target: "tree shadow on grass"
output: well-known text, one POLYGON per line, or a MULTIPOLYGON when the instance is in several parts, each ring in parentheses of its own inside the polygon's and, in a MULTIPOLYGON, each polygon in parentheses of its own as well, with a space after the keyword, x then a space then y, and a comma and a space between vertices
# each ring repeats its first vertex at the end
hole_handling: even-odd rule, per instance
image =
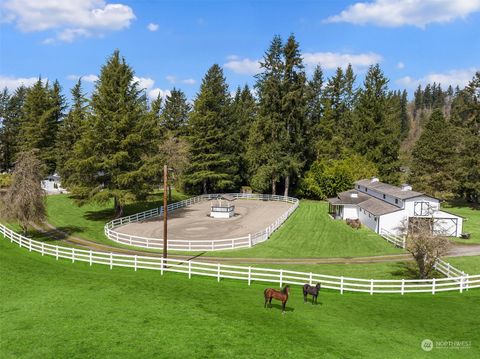
POLYGON ((390 274, 396 277, 402 278, 405 279, 418 279, 419 277, 419 272, 414 262, 398 262, 396 263, 395 264, 395 269, 390 272, 390 274))

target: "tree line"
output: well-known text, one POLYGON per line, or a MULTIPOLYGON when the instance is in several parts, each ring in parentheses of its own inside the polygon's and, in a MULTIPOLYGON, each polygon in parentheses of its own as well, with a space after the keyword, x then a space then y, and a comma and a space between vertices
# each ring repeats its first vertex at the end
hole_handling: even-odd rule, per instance
POLYGON ((20 153, 34 149, 49 172, 58 171, 64 185, 81 201, 114 199, 116 214, 121 216, 125 203, 144 197, 160 183, 164 162, 171 168, 175 185, 190 193, 234 191, 245 185, 256 191, 288 195, 292 193, 311 198, 326 198, 351 187, 354 180, 376 175, 386 182, 397 184, 402 180, 409 180, 417 187, 433 194, 446 191, 479 202, 479 73, 465 89, 443 91, 439 84, 417 89, 413 103, 409 103, 406 91, 393 91, 388 88, 388 80, 378 64, 369 67, 362 85, 358 87, 353 67, 339 68, 329 79, 325 78, 321 66, 316 66, 311 77, 307 74, 298 42, 292 34, 285 42, 278 35, 273 38, 260 63, 260 70, 253 88, 245 86, 231 94, 221 67, 215 64, 205 74, 198 93, 191 104, 181 90, 175 89, 164 99, 160 97, 150 101, 134 79, 134 70, 116 50, 103 65, 91 96, 84 94, 81 78, 71 90, 71 104, 68 108, 58 81, 51 83, 40 79, 30 88, 21 86, 11 94, 5 89, 0 96, 1 126, 0 171, 11 171, 20 153), (424 130, 413 151, 413 163, 409 173, 402 172, 399 154, 401 142, 408 136, 413 116, 412 110, 417 111, 433 110, 424 122, 424 130))

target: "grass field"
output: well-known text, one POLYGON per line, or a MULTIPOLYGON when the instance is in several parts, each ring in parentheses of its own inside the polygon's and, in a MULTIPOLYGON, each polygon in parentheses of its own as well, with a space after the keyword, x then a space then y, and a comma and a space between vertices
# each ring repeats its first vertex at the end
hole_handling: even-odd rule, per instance
POLYGON ((471 233, 471 238, 467 240, 455 239, 455 241, 459 243, 470 244, 476 244, 480 243, 480 207, 474 207, 464 202, 452 202, 448 203, 442 204, 442 209, 457 215, 464 217, 463 228, 463 232, 471 233))
POLYGON ((271 309, 264 309, 262 294, 266 285, 253 284, 250 288, 245 282, 224 281, 194 276, 190 281, 186 276, 167 273, 164 277, 154 271, 138 271, 87 265, 45 257, 19 248, 2 239, 0 243, 0 290, 2 297, 0 304, 0 358, 185 358, 264 358, 269 357, 320 358, 478 358, 480 354, 480 290, 471 290, 462 294, 457 293, 396 295, 341 294, 333 291, 322 291, 318 305, 303 304, 299 287, 293 287, 286 314, 282 316, 278 303, 271 309), (467 341, 470 347, 462 349, 445 349, 435 348, 430 352, 423 352, 419 343, 428 338, 435 342, 454 341, 467 341))
POLYGON ((461 257, 451 257, 445 258, 445 260, 461 270, 469 274, 480 274, 480 256, 465 256, 461 257))

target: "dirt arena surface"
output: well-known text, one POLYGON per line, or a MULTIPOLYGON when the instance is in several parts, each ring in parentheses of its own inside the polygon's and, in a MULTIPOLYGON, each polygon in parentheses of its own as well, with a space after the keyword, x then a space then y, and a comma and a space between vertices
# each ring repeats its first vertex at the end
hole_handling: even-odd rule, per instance
MULTIPOLYGON (((209 217, 210 208, 212 201, 207 201, 195 204, 175 211, 169 215, 168 228, 169 239, 199 240, 228 239, 248 236, 249 233, 254 233, 264 229, 273 223, 294 204, 284 202, 272 201, 250 200, 236 200, 232 203, 235 205, 235 216, 229 219, 218 219, 209 217)), ((131 223, 115 228, 115 231, 136 236, 159 239, 163 238, 163 218, 156 217, 144 221, 131 223)), ((216 199, 212 202, 217 203, 216 199)))

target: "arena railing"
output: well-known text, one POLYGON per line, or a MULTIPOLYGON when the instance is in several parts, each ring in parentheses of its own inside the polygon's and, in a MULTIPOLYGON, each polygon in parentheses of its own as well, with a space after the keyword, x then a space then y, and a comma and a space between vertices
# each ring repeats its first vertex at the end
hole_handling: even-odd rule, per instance
MULTIPOLYGON (((204 240, 169 239, 167 245, 169 250, 184 251, 212 251, 247 248, 251 247, 268 239, 274 231, 278 229, 298 207, 300 201, 296 198, 276 195, 260 194, 230 193, 230 195, 236 199, 271 201, 278 201, 290 203, 293 205, 273 223, 261 231, 240 237, 204 240)), ((163 215, 163 206, 128 216, 119 218, 111 221, 106 224, 104 228, 104 233, 109 239, 118 243, 145 248, 159 249, 163 249, 163 240, 158 238, 150 238, 122 233, 115 230, 115 228, 129 223, 141 221, 163 215)), ((218 198, 219 194, 207 194, 194 197, 167 205, 167 210, 169 213, 182 208, 198 203, 218 198)))
POLYGON ((193 275, 213 277, 219 281, 225 278, 246 281, 249 285, 253 282, 261 282, 276 283, 281 287, 287 284, 292 285, 300 285, 321 283, 322 288, 336 290, 342 294, 346 292, 359 292, 368 293, 372 295, 378 293, 395 293, 399 294, 414 293, 429 293, 433 294, 446 291, 457 291, 461 292, 475 288, 480 288, 480 275, 471 275, 465 274, 454 277, 427 279, 403 279, 399 280, 365 279, 318 274, 310 272, 300 272, 287 270, 228 265, 177 259, 166 259, 159 257, 131 255, 103 252, 59 246, 33 240, 19 234, 0 224, 0 233, 5 238, 32 252, 37 252, 46 255, 70 260, 74 262, 85 262, 91 265, 98 264, 109 266, 110 270, 114 267, 127 267, 135 270, 142 269, 158 270, 162 275, 166 272, 174 272, 187 274, 190 279, 193 275))

